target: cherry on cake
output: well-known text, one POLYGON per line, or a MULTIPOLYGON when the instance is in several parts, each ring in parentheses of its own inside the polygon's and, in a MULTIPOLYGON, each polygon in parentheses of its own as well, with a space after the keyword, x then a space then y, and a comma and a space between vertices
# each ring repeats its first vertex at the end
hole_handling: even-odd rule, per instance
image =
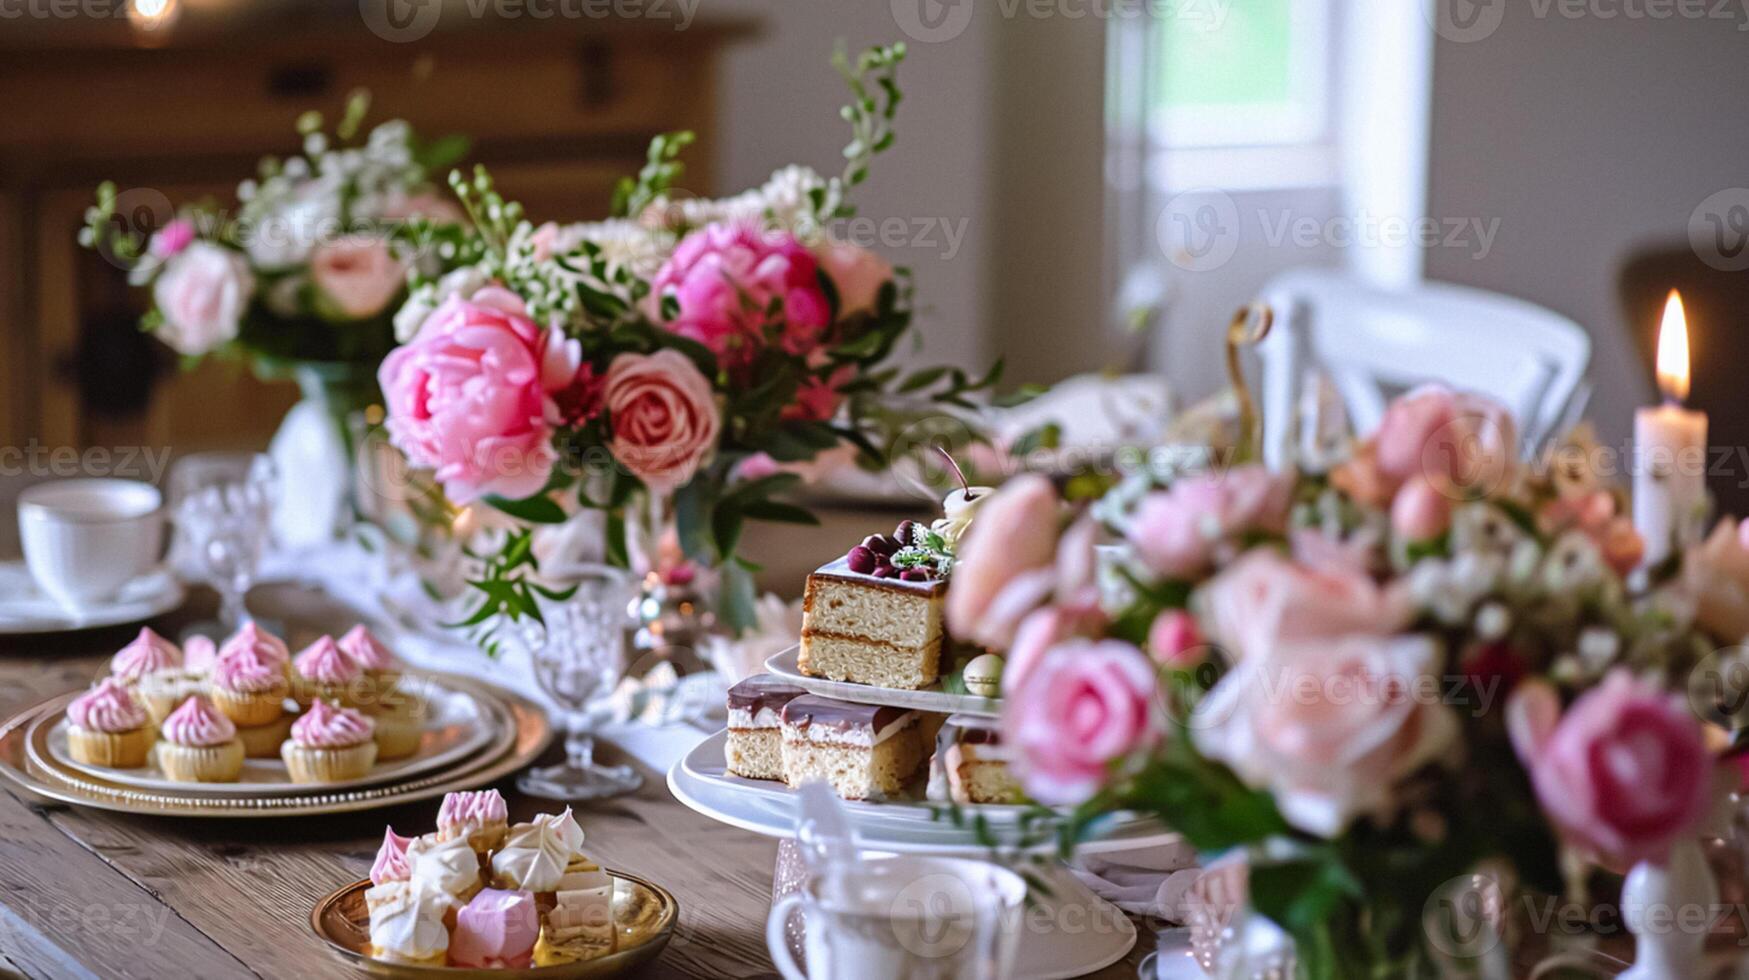
POLYGON ((918 774, 926 758, 919 712, 896 707, 839 701, 805 694, 790 700, 782 710, 782 757, 785 782, 793 789, 813 780, 825 780, 841 798, 855 800, 897 795, 918 774))
POLYGON ((725 753, 729 774, 751 779, 780 780, 784 778, 782 751, 782 712, 785 705, 806 692, 771 675, 755 675, 739 682, 729 689, 727 696, 728 732, 725 753))
POLYGON ((892 536, 872 535, 843 557, 809 574, 804 596, 799 671, 810 676, 898 689, 922 689, 939 680, 944 642, 943 611, 952 559, 940 534, 906 520, 892 536))

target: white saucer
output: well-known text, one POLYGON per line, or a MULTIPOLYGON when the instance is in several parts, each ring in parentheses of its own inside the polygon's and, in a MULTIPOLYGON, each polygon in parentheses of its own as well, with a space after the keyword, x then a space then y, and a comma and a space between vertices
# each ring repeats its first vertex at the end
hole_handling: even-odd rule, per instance
POLYGON ((1000 715, 1002 700, 966 694, 950 694, 940 690, 940 682, 921 690, 903 690, 813 677, 801 673, 798 664, 800 647, 796 645, 782 651, 767 659, 764 666, 767 671, 812 694, 833 699, 875 704, 947 714, 966 714, 990 717, 1000 715))
POLYGON ((22 561, 0 562, 0 636, 38 634, 89 629, 141 622, 178 608, 185 599, 185 590, 169 571, 161 569, 142 576, 129 583, 114 597, 75 614, 41 592, 22 561))

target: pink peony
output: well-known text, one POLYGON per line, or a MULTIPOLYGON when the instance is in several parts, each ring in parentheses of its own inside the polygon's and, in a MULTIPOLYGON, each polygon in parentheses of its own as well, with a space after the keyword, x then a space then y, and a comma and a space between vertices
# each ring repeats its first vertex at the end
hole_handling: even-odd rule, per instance
POLYGON ((1015 630, 1002 675, 1002 684, 1005 692, 1013 692, 1022 687, 1034 669, 1051 649, 1072 638, 1098 639, 1109 622, 1099 604, 1096 590, 1089 589, 1069 603, 1039 608, 1026 615, 1015 630))
POLYGON ((387 406, 387 426, 394 442, 415 465, 433 468, 451 500, 462 504, 490 494, 515 499, 530 497, 544 488, 556 459, 550 439, 559 414, 551 395, 570 386, 581 369, 580 346, 555 328, 543 330, 527 317, 521 300, 503 288, 487 287, 466 300, 453 296, 432 313, 412 342, 389 353, 378 374, 387 406))
POLYGON ((1175 482, 1168 491, 1149 494, 1139 507, 1127 535, 1141 560, 1156 574, 1171 579, 1192 579, 1209 570, 1222 556, 1221 551, 1235 547, 1243 534, 1259 532, 1277 534, 1285 532, 1292 491, 1291 475, 1273 473, 1259 465, 1246 465, 1223 472, 1186 477, 1175 482))
POLYGON ((954 636, 997 649, 1007 649, 1021 618, 1048 598, 1056 585, 1055 567, 1060 527, 1060 499, 1047 478, 1028 473, 1008 482, 991 495, 959 544, 952 587, 947 596, 945 614, 948 627, 954 636))
POLYGON ((381 237, 360 235, 347 237, 321 245, 313 252, 310 262, 311 281, 330 307, 341 316, 351 319, 365 319, 381 314, 405 286, 405 265, 393 256, 388 242, 381 237))
POLYGON ((776 341, 790 354, 805 355, 817 347, 828 325, 829 307, 818 279, 818 262, 794 237, 786 233, 765 233, 749 223, 712 224, 687 234, 652 279, 651 314, 662 321, 661 302, 671 297, 679 309, 664 325, 673 332, 703 343, 730 369, 744 368, 767 341, 767 327, 776 326, 776 341))
POLYGON ((181 354, 202 355, 236 337, 255 290, 255 279, 243 254, 209 242, 196 240, 188 244, 169 259, 153 284, 153 299, 162 318, 155 335, 181 354))
POLYGON ((850 243, 830 242, 820 247, 816 252, 819 263, 831 279, 838 295, 840 318, 875 313, 880 288, 894 277, 893 267, 873 252, 850 243))
POLYGON ((1710 807, 1713 766, 1698 720, 1685 710, 1681 700, 1617 668, 1599 686, 1581 695, 1562 717, 1557 692, 1543 680, 1526 680, 1515 688, 1507 703, 1508 724, 1518 755, 1528 770, 1545 813, 1568 840, 1622 866, 1645 860, 1663 860, 1672 842, 1690 832, 1710 807))
POLYGON ((1489 493, 1501 484, 1512 466, 1518 448, 1515 427, 1508 409, 1491 399, 1431 385, 1415 389, 1392 402, 1371 441, 1378 473, 1392 493, 1416 476, 1426 478, 1436 489, 1450 493, 1489 493))
POLYGON ((1108 782, 1113 762, 1154 745, 1162 731, 1160 714, 1155 710, 1157 683, 1153 666, 1135 647, 1121 641, 1073 639, 1048 651, 1023 685, 1005 699, 1002 721, 1004 741, 1014 748, 1016 771, 1030 797, 1044 804, 1074 805, 1084 801, 1108 782))
POLYGON ((621 354, 612 362, 606 375, 603 401, 611 417, 612 437, 610 448, 615 458, 640 479, 654 492, 667 493, 687 483, 715 446, 722 423, 709 382, 686 356, 668 348, 649 355, 621 354))
POLYGON ((1315 569, 1293 562, 1273 551, 1259 549, 1244 556, 1202 587, 1196 595, 1204 623, 1234 661, 1269 657, 1276 648, 1289 644, 1359 634, 1389 634, 1407 626, 1414 613, 1413 605, 1401 589, 1381 588, 1367 575, 1337 566, 1315 569))
POLYGON ((1189 724, 1198 750, 1228 765, 1248 785, 1269 790, 1286 821, 1300 829, 1323 837, 1335 837, 1357 816, 1385 813, 1393 806, 1395 783, 1443 755, 1458 735, 1459 723, 1451 709, 1440 702, 1436 671, 1440 669, 1440 652, 1434 640, 1416 635, 1379 636, 1351 635, 1337 639, 1295 643, 1277 649, 1272 657, 1246 659, 1224 677, 1195 708, 1189 724))

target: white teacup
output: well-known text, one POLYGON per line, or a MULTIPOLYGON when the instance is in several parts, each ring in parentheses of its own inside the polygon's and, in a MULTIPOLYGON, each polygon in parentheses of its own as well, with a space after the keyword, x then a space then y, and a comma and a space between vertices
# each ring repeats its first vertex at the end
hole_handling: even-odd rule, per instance
POLYGON ((44 483, 28 488, 20 495, 17 508, 21 542, 27 566, 39 589, 75 614, 108 599, 160 561, 165 525, 161 492, 150 484, 122 479, 73 479, 44 483))
POLYGON ((767 924, 767 942, 779 970, 787 980, 1001 980, 1013 974, 1027 884, 1017 873, 988 863, 964 859, 901 856, 861 862, 826 880, 816 876, 799 890, 781 897, 772 907, 767 924), (788 918, 799 904, 804 916, 806 972, 794 961, 784 935, 788 918))

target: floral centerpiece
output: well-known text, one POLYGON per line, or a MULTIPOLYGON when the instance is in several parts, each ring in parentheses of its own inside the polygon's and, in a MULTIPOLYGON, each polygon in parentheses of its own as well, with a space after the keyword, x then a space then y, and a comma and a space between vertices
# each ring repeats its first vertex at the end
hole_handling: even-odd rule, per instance
POLYGON ((502 199, 484 170, 451 183, 472 220, 469 229, 423 229, 414 243, 447 258, 449 268, 420 282, 396 319, 403 342, 381 366, 389 434, 413 464, 430 469, 453 504, 487 503, 520 522, 473 582, 482 597, 469 625, 535 614, 537 560, 529 530, 591 508, 605 512, 608 556, 667 577, 689 578, 699 567, 723 572, 722 614, 736 628, 753 622, 752 582, 736 550, 746 521, 813 522, 810 512, 780 498, 811 464, 859 455, 868 466, 882 465, 897 433, 887 396, 954 405, 997 382, 997 371, 975 379, 955 368, 904 370, 890 363, 912 324, 908 272, 831 233, 833 223, 853 214, 848 193, 866 177, 872 158, 892 145, 902 44, 835 59, 854 96, 842 114, 853 130, 842 174, 827 178, 805 167, 785 167, 761 187, 718 201, 688 198, 674 188, 690 133, 668 134, 653 140, 645 168, 619 186, 610 220, 575 225, 531 224, 518 204, 502 199))
POLYGON ((955 634, 1008 652, 1003 725, 1021 781, 1035 802, 1070 808, 1069 841, 1119 808, 1155 813, 1210 858, 1227 854, 1248 907, 1288 934, 1301 972, 1311 977, 1412 975, 1433 957, 1422 915, 1440 889, 1489 867, 1520 887, 1555 896, 1586 861, 1620 871, 1697 837, 1722 775, 1703 720, 1728 725, 1708 698, 1684 701, 1690 674, 1748 633, 1749 543, 1727 519, 1705 544, 1638 573, 1643 548, 1583 431, 1531 466, 1518 462, 1512 418, 1488 400, 1428 387, 1391 403, 1380 428, 1323 471, 1274 472, 1255 464, 1183 466, 1132 474, 1092 508, 1073 511, 1044 478, 1023 475, 997 490, 963 541, 946 615, 955 634), (1094 544, 1102 529, 1123 543, 1100 554, 1094 544))

